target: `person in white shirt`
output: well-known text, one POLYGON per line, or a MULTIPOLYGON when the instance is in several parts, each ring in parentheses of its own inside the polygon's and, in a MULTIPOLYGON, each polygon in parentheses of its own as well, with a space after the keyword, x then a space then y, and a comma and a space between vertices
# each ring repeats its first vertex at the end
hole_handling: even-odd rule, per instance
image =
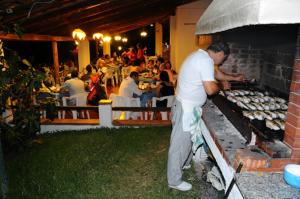
MULTIPOLYGON (((76 94, 87 92, 85 90, 85 86, 84 82, 80 79, 78 77, 78 72, 77 70, 73 70, 71 73, 71 76, 72 78, 64 82, 64 83, 61 88, 60 93, 60 97, 67 96, 77 95, 76 94)), ((70 100, 69 105, 75 105, 75 100, 70 100)))
POLYGON ((129 97, 134 97, 134 94, 138 96, 142 95, 143 92, 138 88, 138 86, 139 76, 137 72, 131 72, 129 76, 124 79, 121 83, 119 90, 119 94, 120 96, 129 97))
POLYGON ((192 149, 191 132, 190 127, 193 120, 195 107, 201 112, 201 108, 207 99, 207 95, 212 95, 219 91, 217 82, 215 81, 214 64, 221 64, 229 53, 229 49, 227 45, 223 43, 214 43, 208 47, 207 51, 199 49, 191 54, 186 58, 181 66, 177 81, 176 98, 172 108, 172 131, 168 156, 167 178, 169 187, 172 188, 183 191, 187 191, 191 189, 192 185, 182 180, 182 170, 189 167, 192 156, 192 149))
POLYGON ((144 92, 138 88, 139 76, 138 72, 132 71, 129 76, 124 79, 121 83, 119 90, 119 94, 120 96, 129 97, 140 97, 141 107, 146 107, 148 101, 152 99, 152 97, 154 97, 156 96, 156 92, 147 90, 148 91, 144 92))

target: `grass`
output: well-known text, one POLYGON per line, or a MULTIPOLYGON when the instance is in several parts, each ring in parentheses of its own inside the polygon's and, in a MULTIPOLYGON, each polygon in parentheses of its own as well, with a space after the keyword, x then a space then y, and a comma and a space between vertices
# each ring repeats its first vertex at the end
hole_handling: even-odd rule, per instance
POLYGON ((81 198, 100 198, 137 199, 142 198, 149 199, 162 198, 166 199, 187 198, 200 198, 199 180, 196 177, 192 169, 185 173, 184 179, 189 181, 194 185, 192 190, 188 192, 182 192, 168 188, 166 180, 166 175, 167 155, 169 144, 170 130, 172 129, 165 127, 159 128, 123 129, 103 129, 74 132, 66 132, 43 136, 43 144, 38 144, 31 148, 19 154, 11 154, 6 160, 6 166, 9 182, 9 198, 49 198, 53 199, 58 198, 70 198, 74 199, 81 198))

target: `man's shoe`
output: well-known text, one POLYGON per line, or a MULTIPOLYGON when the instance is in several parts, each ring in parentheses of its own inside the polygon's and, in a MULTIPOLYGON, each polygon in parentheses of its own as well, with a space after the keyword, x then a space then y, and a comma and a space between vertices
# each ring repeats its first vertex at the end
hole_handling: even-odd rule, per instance
POLYGON ((191 168, 191 164, 183 166, 183 170, 187 170, 191 168))
POLYGON ((188 191, 192 189, 192 185, 191 184, 184 181, 182 183, 176 186, 173 186, 169 185, 170 188, 176 189, 182 191, 188 191))

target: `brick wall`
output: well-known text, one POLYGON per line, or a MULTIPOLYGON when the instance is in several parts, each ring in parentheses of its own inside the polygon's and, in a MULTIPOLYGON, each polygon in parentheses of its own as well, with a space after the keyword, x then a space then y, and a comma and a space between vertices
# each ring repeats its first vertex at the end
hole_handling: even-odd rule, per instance
POLYGON ((226 61, 222 64, 221 69, 228 73, 236 74, 240 74, 241 73, 246 75, 247 79, 252 79, 254 78, 258 80, 260 79, 261 70, 262 66, 262 54, 260 49, 255 49, 249 45, 234 43, 229 43, 230 51, 230 55, 226 61))
MULTIPOLYGON (((285 51, 285 49, 284 48, 280 49, 279 47, 274 47, 274 49, 272 49, 262 50, 263 54, 262 56, 263 62, 261 77, 260 86, 263 87, 267 86, 268 87, 286 94, 289 94, 289 90, 291 82, 293 62, 294 62, 295 51, 285 51)), ((291 48, 293 48, 292 45, 291 48)))
POLYGON ((293 68, 292 81, 290 88, 289 102, 288 107, 288 111, 286 120, 286 124, 284 141, 292 150, 292 158, 300 158, 300 28, 299 26, 298 33, 297 43, 295 57, 293 68))
POLYGON ((254 78, 258 80, 260 88, 264 89, 268 87, 281 93, 289 94, 292 73, 294 62, 296 47, 298 29, 298 25, 289 24, 291 25, 265 26, 250 26, 227 31, 220 33, 222 39, 229 43, 231 50, 231 54, 221 67, 225 72, 232 73, 244 73, 248 79, 254 78))
POLYGON ((227 60, 223 64, 220 68, 226 72, 236 74, 241 73, 245 74, 247 79, 251 79, 255 78, 259 83, 259 87, 263 88, 268 87, 274 90, 280 91, 282 93, 288 94, 291 82, 292 72, 295 53, 293 45, 287 48, 286 46, 282 47, 279 46, 269 47, 265 49, 261 47, 259 48, 253 47, 249 45, 233 43, 229 43, 231 53, 227 60))

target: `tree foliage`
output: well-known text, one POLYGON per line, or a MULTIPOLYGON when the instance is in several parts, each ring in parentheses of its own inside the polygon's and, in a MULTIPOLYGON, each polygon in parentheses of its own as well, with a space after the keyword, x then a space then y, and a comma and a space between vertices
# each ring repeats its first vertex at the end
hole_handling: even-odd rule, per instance
POLYGON ((29 62, 24 59, 21 59, 16 52, 10 51, 7 56, 4 54, 2 41, 0 44, 0 107, 3 112, 11 107, 7 106, 13 106, 12 112, 13 120, 9 122, 7 122, 6 118, 1 117, 0 126, 2 130, 1 134, 1 138, 5 148, 9 148, 24 145, 31 138, 35 136, 40 129, 39 119, 40 117, 39 110, 34 106, 33 97, 40 86, 43 79, 43 74, 35 69, 29 62))

